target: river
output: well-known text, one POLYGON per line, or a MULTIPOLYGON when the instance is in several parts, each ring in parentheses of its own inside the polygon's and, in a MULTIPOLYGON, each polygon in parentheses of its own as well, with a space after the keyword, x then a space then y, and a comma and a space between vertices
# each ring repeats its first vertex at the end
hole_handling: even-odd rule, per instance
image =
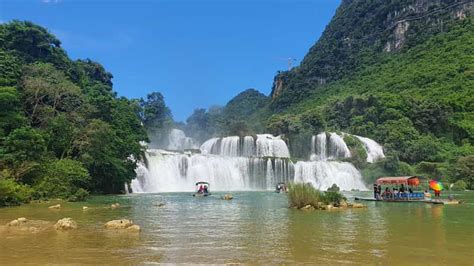
MULTIPOLYGON (((220 200, 221 193, 205 198, 194 198, 188 193, 137 194, 118 196, 95 196, 85 203, 74 203, 60 202, 64 206, 59 210, 51 210, 47 207, 58 202, 36 203, 0 209, 0 224, 4 225, 17 217, 54 222, 61 218, 70 217, 77 221, 79 228, 69 232, 56 232, 52 227, 40 232, 12 232, 2 225, 0 229, 0 264, 90 263, 95 264, 138 264, 159 262, 192 263, 253 263, 378 264, 429 264, 474 265, 474 192, 464 192, 454 193, 456 197, 465 200, 464 204, 444 206, 415 203, 402 204, 392 203, 366 202, 368 208, 358 209, 305 212, 287 208, 287 195, 264 191, 258 192, 233 192, 233 201, 220 200), (131 219, 143 229, 140 233, 108 231, 102 227, 105 222, 121 218, 131 219), (115 209, 108 208, 114 202, 120 203, 122 207, 115 209), (82 211, 82 206, 89 206, 87 211, 82 211)), ((346 194, 350 200, 354 195, 369 195, 365 191, 346 194)))

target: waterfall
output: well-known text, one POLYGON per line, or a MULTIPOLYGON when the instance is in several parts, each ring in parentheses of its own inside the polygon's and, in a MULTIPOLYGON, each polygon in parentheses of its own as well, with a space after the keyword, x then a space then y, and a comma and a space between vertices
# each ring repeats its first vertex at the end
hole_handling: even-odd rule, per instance
POLYGON ((243 156, 244 157, 265 157, 286 158, 290 157, 289 151, 285 141, 282 140, 280 136, 276 137, 270 134, 259 134, 256 140, 251 136, 240 137, 238 136, 232 136, 221 138, 213 138, 203 143, 200 148, 202 154, 212 154, 224 156, 235 157, 243 156))
POLYGON ((323 160, 323 161, 328 159, 327 152, 327 137, 325 132, 322 132, 316 136, 312 136, 312 140, 311 155, 310 160, 314 161, 319 160, 323 160))
POLYGON ((198 147, 197 143, 191 138, 187 137, 183 131, 178 129, 172 129, 169 134, 168 137, 168 145, 166 149, 171 150, 178 150, 193 149, 197 149, 198 147))
POLYGON ((341 136, 333 132, 329 133, 329 142, 326 134, 327 133, 323 132, 315 136, 312 136, 311 145, 311 150, 310 161, 321 161, 332 160, 340 158, 349 158, 352 156, 350 151, 344 140, 343 136, 348 135, 357 138, 362 143, 365 150, 367 154, 367 162, 372 163, 376 161, 385 157, 382 146, 373 140, 368 138, 350 134, 342 133, 341 136))
POLYGON ((230 137, 226 137, 221 140, 220 146, 220 150, 219 155, 226 156, 236 157, 240 155, 240 148, 239 144, 241 139, 237 136, 232 136, 230 137))
POLYGON ((245 136, 243 140, 242 156, 246 157, 250 157, 254 155, 255 153, 255 142, 253 137, 251 136, 245 136))
POLYGON ((282 140, 280 136, 276 137, 272 135, 268 134, 258 134, 256 142, 256 157, 268 157, 289 158, 290 156, 289 151, 286 143, 282 140))
POLYGON ((351 153, 344 140, 342 137, 335 133, 330 133, 329 144, 329 157, 330 159, 339 158, 347 158, 351 157, 351 153))
MULTIPOLYGON (((338 158, 349 158, 351 154, 342 136, 335 133, 328 134, 324 132, 312 137, 310 161, 300 161, 293 165, 286 142, 280 137, 267 134, 258 134, 255 138, 251 136, 230 136, 222 138, 212 138, 204 142, 200 147, 200 154, 171 152, 162 150, 147 149, 145 161, 138 164, 136 170, 137 178, 132 181, 130 186, 133 192, 160 192, 193 191, 195 183, 199 181, 205 181, 211 183, 211 191, 260 190, 273 190, 278 182, 307 182, 324 191, 335 183, 343 190, 357 189, 362 190, 367 189, 363 183, 360 172, 350 163, 337 161, 338 158)), ((372 162, 384 157, 382 147, 373 140, 363 137, 353 135, 363 143, 368 155, 367 161, 372 162)), ((191 143, 181 132, 174 131, 171 138, 176 147, 182 148, 191 143)))
POLYGON ((382 146, 373 140, 371 139, 355 135, 353 135, 357 138, 362 142, 367 153, 367 162, 373 163, 374 162, 385 157, 382 146))
POLYGON ((137 176, 131 183, 131 187, 134 192, 162 192, 193 191, 195 183, 199 181, 210 182, 212 191, 256 190, 273 190, 277 182, 288 182, 294 179, 287 174, 292 171, 293 165, 288 159, 270 158, 259 158, 233 157, 199 154, 186 154, 164 153, 162 151, 153 150, 146 152, 147 167, 141 162, 136 170, 137 176), (276 175, 275 176, 274 172, 283 174, 276 175))
POLYGON ((316 161, 312 162, 299 162, 295 164, 295 172, 294 181, 300 183, 311 183, 316 189, 325 190, 335 184, 340 187, 341 190, 349 190, 353 189, 366 190, 366 186, 363 184, 360 172, 351 164, 347 162, 327 161, 316 161))

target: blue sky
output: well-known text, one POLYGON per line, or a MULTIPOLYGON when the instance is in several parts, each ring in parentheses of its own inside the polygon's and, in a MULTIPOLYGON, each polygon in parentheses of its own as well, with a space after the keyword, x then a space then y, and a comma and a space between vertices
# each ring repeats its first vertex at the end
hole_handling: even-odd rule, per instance
POLYGON ((114 75, 114 88, 119 95, 131 98, 145 97, 148 92, 157 91, 162 93, 176 120, 183 121, 197 108, 206 108, 213 105, 224 105, 237 94, 247 88, 254 88, 268 95, 276 72, 287 68, 287 57, 297 58, 297 64, 317 40, 339 5, 340 0, 314 0, 310 1, 294 0, 220 0, 195 1, 190 0, 134 1, 88 1, 48 0, 12 1, 0 0, 0 21, 5 22, 13 19, 28 20, 46 27, 60 39, 69 56, 74 59, 89 58, 102 64, 114 75))

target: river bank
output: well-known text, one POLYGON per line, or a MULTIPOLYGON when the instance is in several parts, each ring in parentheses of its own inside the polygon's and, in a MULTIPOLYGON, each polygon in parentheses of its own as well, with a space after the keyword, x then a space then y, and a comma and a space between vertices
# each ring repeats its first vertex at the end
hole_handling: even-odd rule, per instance
MULTIPOLYGON (((95 263, 124 264, 154 262, 211 263, 323 263, 327 264, 344 263, 372 264, 377 261, 381 263, 418 263, 468 265, 473 261, 472 249, 474 249, 472 228, 474 216, 474 192, 455 193, 456 197, 466 201, 460 206, 434 206, 416 203, 404 204, 391 204, 376 202, 367 202, 368 208, 343 211, 326 211, 304 212, 288 208, 287 195, 270 192, 233 192, 234 198, 231 202, 219 198, 226 193, 214 193, 212 197, 197 199, 186 193, 138 194, 117 196, 95 196, 86 202, 61 202, 61 210, 52 210, 47 208, 57 202, 32 203, 21 206, 0 209, 0 225, 4 225, 17 217, 54 222, 65 217, 70 217, 78 223, 78 229, 62 232, 51 229, 35 233, 14 233, 0 230, 1 237, 5 240, 0 242, 1 260, 4 264, 23 263, 95 263), (122 218, 131 219, 143 229, 139 234, 105 230, 104 225, 107 221, 122 218), (110 208, 116 201, 120 204, 120 208, 110 208), (89 206, 83 211, 82 206, 89 206)), ((345 194, 351 200, 355 196, 369 196, 364 191, 345 194)))

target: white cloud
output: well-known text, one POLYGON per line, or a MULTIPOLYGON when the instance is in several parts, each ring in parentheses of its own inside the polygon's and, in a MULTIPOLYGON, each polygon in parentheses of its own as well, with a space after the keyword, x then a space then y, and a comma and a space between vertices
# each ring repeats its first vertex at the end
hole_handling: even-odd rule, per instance
POLYGON ((63 0, 42 0, 40 1, 44 4, 57 4, 61 2, 63 0))

